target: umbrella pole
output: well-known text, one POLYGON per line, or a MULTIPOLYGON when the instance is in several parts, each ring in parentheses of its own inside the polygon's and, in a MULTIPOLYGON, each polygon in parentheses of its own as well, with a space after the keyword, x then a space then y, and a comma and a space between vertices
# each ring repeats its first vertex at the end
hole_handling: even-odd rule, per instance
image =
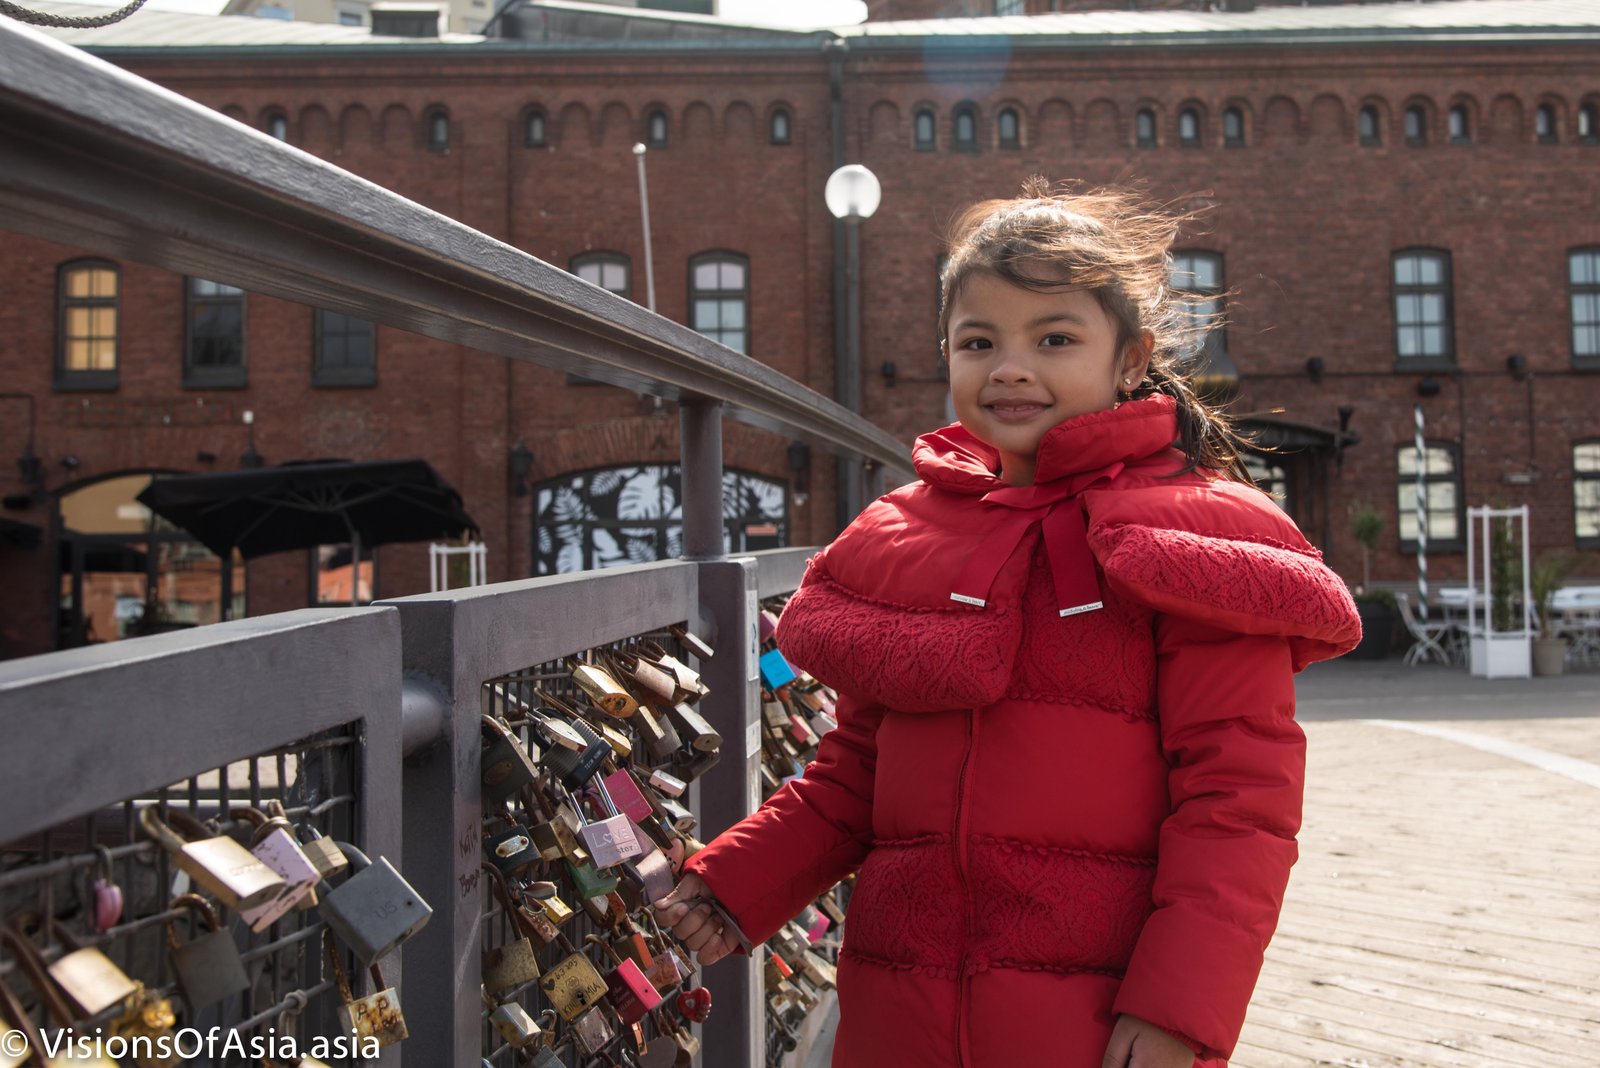
POLYGON ((360 565, 361 561, 360 553, 361 547, 359 535, 352 527, 351 532, 352 560, 352 582, 351 605, 356 606, 360 605, 359 596, 360 565))
POLYGON ((225 621, 231 620, 232 598, 233 563, 233 552, 231 547, 222 560, 221 583, 221 599, 220 620, 225 621))

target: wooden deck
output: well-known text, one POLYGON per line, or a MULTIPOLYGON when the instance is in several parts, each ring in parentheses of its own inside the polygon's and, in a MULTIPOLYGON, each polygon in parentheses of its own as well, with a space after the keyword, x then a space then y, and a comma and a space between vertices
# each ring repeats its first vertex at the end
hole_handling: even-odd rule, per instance
MULTIPOLYGON (((1301 857, 1232 1068, 1412 1068, 1595 1068, 1600 1065, 1600 789, 1555 772, 1448 740, 1355 720, 1306 723, 1310 761, 1301 857)), ((1428 723, 1600 763, 1600 717, 1572 719, 1479 719, 1428 723)))

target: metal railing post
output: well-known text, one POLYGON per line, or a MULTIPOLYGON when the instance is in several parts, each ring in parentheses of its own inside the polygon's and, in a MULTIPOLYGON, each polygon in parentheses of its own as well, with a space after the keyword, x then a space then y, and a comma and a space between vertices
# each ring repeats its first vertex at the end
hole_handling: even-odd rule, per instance
POLYGON ((722 514, 722 402, 695 396, 684 400, 680 409, 681 438, 680 459, 682 493, 683 537, 682 556, 689 560, 718 560, 725 556, 722 514))

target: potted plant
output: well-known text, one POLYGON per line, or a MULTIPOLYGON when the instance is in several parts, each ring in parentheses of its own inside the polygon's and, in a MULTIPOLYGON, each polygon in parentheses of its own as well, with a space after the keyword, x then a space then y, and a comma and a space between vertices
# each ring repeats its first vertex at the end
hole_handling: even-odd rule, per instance
POLYGON ((1359 502, 1351 508, 1352 534, 1362 546, 1362 581, 1352 592, 1361 620, 1363 633, 1361 641, 1349 655, 1358 659, 1384 659, 1389 654, 1398 617, 1395 598, 1391 591, 1373 589, 1370 584, 1370 556, 1377 546, 1384 528, 1384 519, 1368 502, 1359 502))
POLYGON ((1536 676, 1553 676, 1562 674, 1568 642, 1565 637, 1557 636, 1553 631, 1551 604, 1554 595, 1566 578, 1572 566, 1571 558, 1566 554, 1549 554, 1536 561, 1530 577, 1531 593, 1537 613, 1539 633, 1533 642, 1533 669, 1536 676))

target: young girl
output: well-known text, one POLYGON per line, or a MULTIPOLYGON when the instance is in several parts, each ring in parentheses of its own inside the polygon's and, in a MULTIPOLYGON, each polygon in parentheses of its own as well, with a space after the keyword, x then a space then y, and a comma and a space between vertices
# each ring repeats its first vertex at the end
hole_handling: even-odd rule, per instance
POLYGON ((1169 249, 1180 222, 1123 193, 1055 194, 1038 178, 1016 199, 979 203, 959 219, 943 284, 940 331, 958 423, 918 439, 913 456, 920 481, 879 498, 815 559, 782 617, 777 638, 787 658, 840 691, 839 721, 804 774, 690 860, 679 887, 656 907, 704 964, 735 950, 735 935, 700 898, 714 898, 750 940, 765 940, 837 879, 858 870, 840 963, 835 1068, 1016 1068, 1221 1068, 1235 1045, 1295 856, 1302 792, 1304 737, 1293 719, 1295 671, 1353 647, 1361 629, 1348 592, 1288 518, 1242 476, 1231 430, 1189 388, 1183 358, 1196 342, 1197 317, 1169 286, 1169 249))

